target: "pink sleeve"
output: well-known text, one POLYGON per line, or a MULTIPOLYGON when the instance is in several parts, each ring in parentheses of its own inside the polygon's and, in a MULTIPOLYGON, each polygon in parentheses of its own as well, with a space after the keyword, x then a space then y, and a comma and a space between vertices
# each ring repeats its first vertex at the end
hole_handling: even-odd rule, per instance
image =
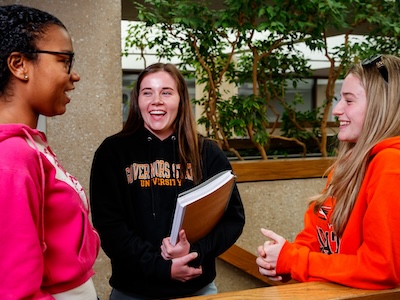
POLYGON ((2 299, 54 299, 51 295, 41 291, 41 285, 43 274, 43 255, 38 235, 39 202, 41 198, 41 191, 38 180, 32 177, 33 175, 26 170, 16 169, 11 166, 0 169, 0 190, 1 192, 0 203, 1 210, 0 217, 0 294, 2 299))

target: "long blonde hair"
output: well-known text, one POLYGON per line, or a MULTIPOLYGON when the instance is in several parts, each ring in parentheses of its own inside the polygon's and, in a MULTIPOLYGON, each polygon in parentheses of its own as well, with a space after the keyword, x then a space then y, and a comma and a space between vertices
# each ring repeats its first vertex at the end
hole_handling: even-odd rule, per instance
POLYGON ((389 55, 383 55, 381 59, 388 72, 388 83, 384 80, 378 69, 375 65, 364 66, 360 63, 354 65, 349 69, 347 74, 352 74, 358 77, 365 90, 367 99, 367 110, 362 130, 356 143, 346 142, 340 142, 337 159, 327 172, 332 172, 332 175, 325 190, 322 193, 310 198, 310 203, 315 203, 314 212, 316 213, 328 198, 332 197, 334 205, 334 210, 330 221, 333 225, 333 229, 338 236, 342 235, 349 219, 360 190, 370 159, 370 153, 373 147, 384 139, 400 135, 400 58, 389 55))

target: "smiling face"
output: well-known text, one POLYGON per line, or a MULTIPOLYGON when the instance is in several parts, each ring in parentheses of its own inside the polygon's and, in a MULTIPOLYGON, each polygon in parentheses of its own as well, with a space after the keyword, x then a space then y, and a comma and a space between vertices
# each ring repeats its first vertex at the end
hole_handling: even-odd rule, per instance
POLYGON ((150 131, 160 139, 163 140, 171 135, 174 130, 174 123, 178 113, 180 100, 177 84, 173 77, 168 73, 164 71, 154 73, 150 73, 144 77, 140 84, 138 101, 139 107, 144 123, 144 127, 150 131))
POLYGON ((356 143, 361 133, 363 127, 367 106, 367 102, 365 90, 363 87, 359 78, 353 74, 349 74, 344 80, 341 91, 341 98, 333 110, 333 114, 338 118, 340 124, 338 138, 341 141, 356 143))
MULTIPOLYGON (((72 70, 68 75, 69 55, 60 54, 38 53, 36 60, 28 62, 30 66, 27 74, 29 87, 28 86, 29 103, 32 110, 37 114, 48 116, 62 115, 66 110, 66 105, 70 102, 70 98, 66 93, 74 89, 74 82, 81 80, 79 75, 72 70)), ((55 25, 51 25, 41 39, 36 43, 36 49, 39 50, 61 52, 73 52, 72 41, 67 31, 62 27, 55 25)))

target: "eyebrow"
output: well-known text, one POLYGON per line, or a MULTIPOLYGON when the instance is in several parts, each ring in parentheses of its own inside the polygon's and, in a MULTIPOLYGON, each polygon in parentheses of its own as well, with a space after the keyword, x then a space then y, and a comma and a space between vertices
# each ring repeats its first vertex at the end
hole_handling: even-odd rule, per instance
MULTIPOLYGON (((175 90, 174 88, 170 87, 162 87, 161 90, 175 90)), ((153 88, 151 87, 145 87, 141 89, 140 90, 140 91, 147 90, 153 90, 153 88)))
POLYGON ((354 93, 350 92, 346 92, 341 95, 343 96, 351 96, 355 98, 358 98, 354 93))

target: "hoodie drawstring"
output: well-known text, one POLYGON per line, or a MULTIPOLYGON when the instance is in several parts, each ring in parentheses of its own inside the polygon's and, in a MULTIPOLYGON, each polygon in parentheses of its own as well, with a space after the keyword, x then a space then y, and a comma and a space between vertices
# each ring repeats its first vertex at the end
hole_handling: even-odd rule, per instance
MULTIPOLYGON (((154 192, 153 187, 154 189, 153 181, 153 177, 154 173, 150 165, 150 187, 151 193, 152 209, 152 213, 154 220, 156 220, 156 216, 155 201, 154 192)), ((176 146, 176 136, 172 134, 171 139, 173 143, 173 150, 172 148, 173 155, 173 159, 171 167, 171 169, 173 164, 173 177, 176 181, 176 164, 177 166, 176 159, 176 150, 175 152, 176 146)), ((152 158, 152 140, 153 140, 151 136, 147 136, 147 142, 149 142, 149 156, 148 161, 151 162, 152 158)), ((175 197, 177 197, 178 193, 178 189, 176 183, 175 185, 175 197)))
MULTIPOLYGON (((151 165, 150 168, 150 184, 152 207, 152 213, 154 220, 156 220, 155 203, 153 187, 153 179, 152 174, 153 176, 151 169, 151 165)), ((149 163, 151 160, 151 156, 152 150, 151 152, 152 142, 152 137, 150 136, 147 137, 147 142, 149 142, 149 163)))
MULTIPOLYGON (((176 168, 177 164, 176 159, 176 150, 175 152, 176 146, 175 147, 176 141, 176 137, 177 136, 173 135, 171 137, 173 144, 173 162, 172 162, 174 166, 173 169, 173 177, 177 182, 176 173, 176 168)), ((177 184, 175 184, 175 196, 177 199, 178 193, 177 184)))

